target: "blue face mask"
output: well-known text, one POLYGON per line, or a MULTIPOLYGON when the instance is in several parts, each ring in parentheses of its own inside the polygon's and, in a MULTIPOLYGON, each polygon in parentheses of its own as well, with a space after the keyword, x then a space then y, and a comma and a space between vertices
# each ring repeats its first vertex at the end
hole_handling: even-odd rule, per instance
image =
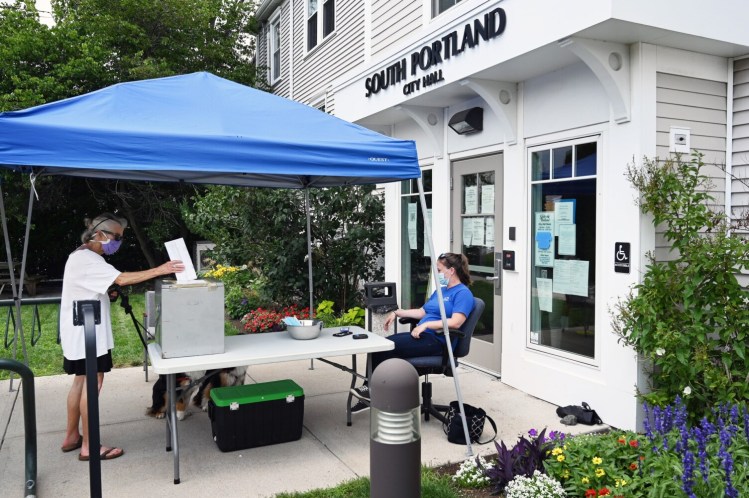
POLYGON ((120 240, 107 239, 106 241, 101 241, 103 251, 105 255, 111 255, 117 252, 121 245, 122 241, 120 240))
POLYGON ((449 280, 445 275, 444 273, 438 273, 438 278, 440 286, 445 287, 448 285, 449 281, 449 280))

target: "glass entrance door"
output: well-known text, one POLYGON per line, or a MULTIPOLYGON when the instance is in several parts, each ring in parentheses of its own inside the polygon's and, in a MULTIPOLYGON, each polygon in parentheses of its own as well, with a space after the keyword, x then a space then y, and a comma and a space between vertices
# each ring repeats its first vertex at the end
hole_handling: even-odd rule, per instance
POLYGON ((463 360, 489 372, 500 373, 501 347, 502 284, 501 262, 503 223, 502 203, 503 183, 503 158, 502 153, 452 162, 452 251, 465 254, 469 261, 472 283, 470 288, 474 295, 485 301, 486 308, 474 332, 470 354, 463 360))

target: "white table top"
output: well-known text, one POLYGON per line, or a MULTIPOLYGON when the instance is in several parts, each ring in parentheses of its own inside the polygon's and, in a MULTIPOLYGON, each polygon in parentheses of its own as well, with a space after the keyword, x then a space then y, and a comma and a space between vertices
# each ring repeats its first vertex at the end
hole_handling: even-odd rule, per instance
POLYGON ((289 361, 385 351, 394 349, 394 343, 390 340, 357 327, 349 327, 353 334, 366 333, 369 338, 356 340, 351 335, 343 337, 333 337, 332 333, 339 332, 339 327, 323 329, 319 337, 311 340, 298 340, 291 338, 287 332, 278 332, 250 334, 225 337, 225 353, 171 358, 166 359, 162 358, 160 345, 154 342, 148 345, 148 352, 154 372, 158 374, 171 374, 189 371, 204 370, 289 361))

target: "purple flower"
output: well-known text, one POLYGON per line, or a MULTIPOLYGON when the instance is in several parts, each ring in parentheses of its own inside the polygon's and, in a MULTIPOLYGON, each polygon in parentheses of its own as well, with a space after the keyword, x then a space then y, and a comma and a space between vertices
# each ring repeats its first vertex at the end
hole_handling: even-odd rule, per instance
POLYGON ((532 437, 536 437, 538 434, 536 430, 537 429, 530 429, 528 432, 529 436, 532 437))
MULTIPOLYGON (((694 427, 693 433, 697 446, 699 461, 699 468, 704 482, 707 483, 708 479, 709 465, 707 452, 706 448, 707 444, 708 431, 700 427, 694 427)), ((706 419, 702 420, 706 422, 706 419)))
POLYGON ((693 485, 694 457, 691 451, 688 450, 683 452, 682 461, 683 466, 682 485, 682 489, 689 498, 697 498, 692 489, 693 485))
POLYGON ((738 491, 733 486, 731 477, 733 469, 733 459, 728 450, 730 448, 731 440, 729 431, 722 429, 719 434, 719 437, 721 445, 718 455, 722 462, 725 475, 725 495, 729 498, 738 498, 738 491))

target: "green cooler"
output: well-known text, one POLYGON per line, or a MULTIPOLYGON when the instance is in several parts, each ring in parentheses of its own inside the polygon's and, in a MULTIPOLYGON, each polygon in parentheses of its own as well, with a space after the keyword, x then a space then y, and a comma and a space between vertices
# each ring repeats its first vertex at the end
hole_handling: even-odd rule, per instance
POLYGON ((210 393, 209 410, 213 437, 221 451, 232 451, 297 440, 301 438, 304 407, 304 393, 302 388, 290 379, 276 381, 212 389, 210 393))

